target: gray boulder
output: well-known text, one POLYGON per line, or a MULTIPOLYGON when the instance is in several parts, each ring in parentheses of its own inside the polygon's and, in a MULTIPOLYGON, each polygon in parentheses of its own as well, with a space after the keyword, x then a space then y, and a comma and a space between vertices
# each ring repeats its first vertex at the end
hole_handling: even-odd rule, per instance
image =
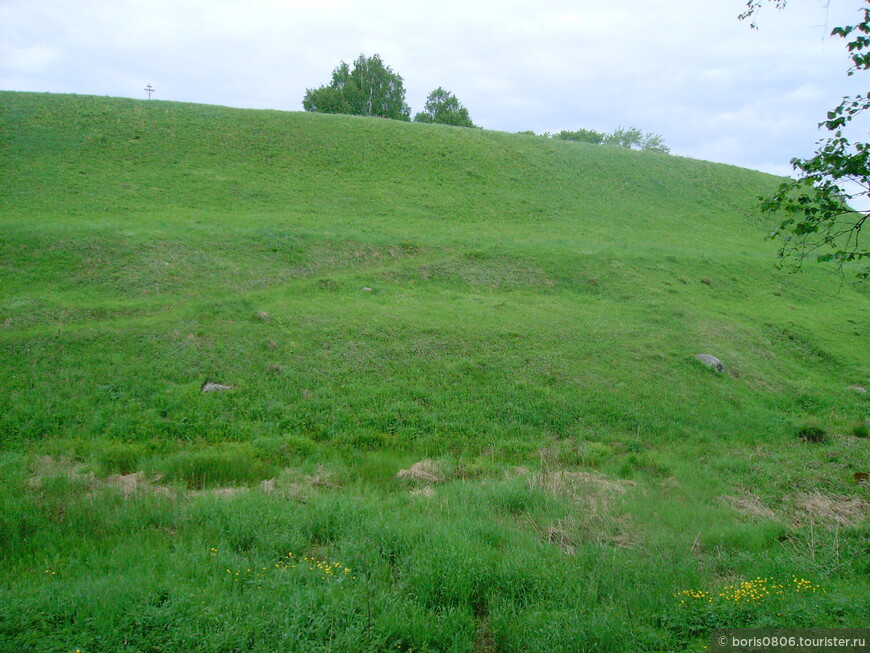
POLYGON ((699 361, 719 373, 725 372, 725 367, 722 361, 716 357, 709 354, 698 354, 694 357, 699 361))

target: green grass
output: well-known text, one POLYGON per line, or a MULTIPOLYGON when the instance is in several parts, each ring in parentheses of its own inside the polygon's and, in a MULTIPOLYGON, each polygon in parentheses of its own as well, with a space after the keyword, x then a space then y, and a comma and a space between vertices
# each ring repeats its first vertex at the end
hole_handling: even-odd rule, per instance
POLYGON ((798 276, 778 272, 754 198, 775 188, 779 179, 748 170, 671 156, 492 132, 370 119, 119 99, 2 92, 0 98, 0 641, 11 650, 66 651, 494 651, 701 650, 712 628, 724 626, 862 626, 870 616, 866 489, 854 477, 868 468, 868 397, 847 388, 870 383, 868 289, 811 266, 798 276), (757 578, 783 594, 739 602, 718 595, 757 578), (433 460, 434 479, 396 478, 421 460, 433 460), (728 372, 719 376, 693 359, 703 351, 724 360, 728 372), (230 392, 202 394, 205 379, 235 386, 230 392), (819 443, 800 437, 808 427, 826 433, 819 443), (336 563, 351 571, 336 578, 322 570, 336 563))

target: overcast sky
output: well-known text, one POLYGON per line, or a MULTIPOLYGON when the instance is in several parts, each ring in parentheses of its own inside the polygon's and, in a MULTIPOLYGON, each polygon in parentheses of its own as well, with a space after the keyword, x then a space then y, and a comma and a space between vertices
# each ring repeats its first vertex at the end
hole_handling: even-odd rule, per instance
POLYGON ((416 2, 409 0, 315 0, 0 0, 0 89, 146 98, 145 84, 154 85, 156 99, 297 111, 306 89, 326 84, 338 62, 376 53, 404 79, 411 111, 420 111, 429 92, 440 85, 456 94, 477 125, 493 130, 550 132, 586 128, 604 131, 630 126, 661 134, 674 153, 787 175, 791 156, 810 154, 821 135, 815 126, 843 95, 865 91, 863 76, 846 77, 849 62, 842 39, 826 37, 834 26, 856 23, 865 0, 792 0, 782 13, 766 5, 759 16, 757 32, 737 19, 745 0, 504 0, 416 2))

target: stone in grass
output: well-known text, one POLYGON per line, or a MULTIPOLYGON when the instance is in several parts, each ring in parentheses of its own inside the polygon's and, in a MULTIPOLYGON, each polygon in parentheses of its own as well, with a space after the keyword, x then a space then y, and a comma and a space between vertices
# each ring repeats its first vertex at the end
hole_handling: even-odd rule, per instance
POLYGON ((863 387, 858 385, 849 385, 848 389, 860 394, 866 394, 867 392, 866 388, 863 387))
POLYGON ((716 357, 709 354, 698 354, 694 357, 702 363, 719 373, 723 373, 725 371, 725 367, 722 361, 716 357))
POLYGON ((201 387, 201 392, 204 393, 224 391, 234 390, 235 386, 221 384, 208 381, 205 381, 201 387))

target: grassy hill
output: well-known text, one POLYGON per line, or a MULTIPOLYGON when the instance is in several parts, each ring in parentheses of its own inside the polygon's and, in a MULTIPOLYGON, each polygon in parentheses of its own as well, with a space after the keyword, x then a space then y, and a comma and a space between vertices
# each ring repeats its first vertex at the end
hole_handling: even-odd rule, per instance
POLYGON ((755 200, 779 181, 758 172, 678 157, 510 134, 344 116, 245 110, 165 102, 2 92, 0 96, 0 518, 0 637, 18 650, 376 651, 700 650, 715 626, 859 626, 868 619, 867 487, 853 476, 868 470, 867 397, 848 386, 870 384, 868 289, 811 267, 798 276, 777 272, 755 200), (718 375, 694 360, 702 352, 722 358, 728 371, 718 375), (205 380, 235 386, 231 391, 201 393, 205 380))

